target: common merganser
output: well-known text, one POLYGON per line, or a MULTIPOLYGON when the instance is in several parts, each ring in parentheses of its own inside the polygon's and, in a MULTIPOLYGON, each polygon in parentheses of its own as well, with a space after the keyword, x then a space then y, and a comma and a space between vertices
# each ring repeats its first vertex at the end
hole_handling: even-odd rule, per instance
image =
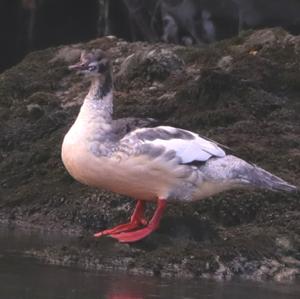
POLYGON ((227 155, 220 145, 199 135, 189 131, 168 126, 160 126, 152 128, 139 128, 128 132, 121 127, 126 126, 126 120, 120 127, 120 122, 112 120, 113 104, 111 64, 107 55, 102 50, 92 50, 88 52, 83 52, 79 63, 68 67, 91 78, 91 87, 82 105, 76 120, 64 138, 62 146, 62 160, 67 170, 75 179, 84 184, 95 187, 130 196, 137 200, 137 204, 129 222, 97 233, 93 236, 97 237, 108 235, 122 242, 134 242, 144 238, 158 228, 159 224, 167 203, 175 201, 190 202, 210 196, 229 189, 245 187, 255 187, 272 190, 295 191, 296 187, 258 167, 232 155, 227 155), (144 204, 147 201, 157 202, 157 207, 151 220, 147 221, 144 216, 144 204))

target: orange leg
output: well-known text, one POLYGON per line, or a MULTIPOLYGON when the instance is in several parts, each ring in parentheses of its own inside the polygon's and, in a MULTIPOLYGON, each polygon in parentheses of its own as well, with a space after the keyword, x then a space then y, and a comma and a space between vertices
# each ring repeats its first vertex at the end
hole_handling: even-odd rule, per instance
POLYGON ((110 236, 116 239, 120 242, 128 243, 131 242, 135 242, 140 240, 146 237, 156 230, 159 226, 160 221, 166 206, 166 200, 164 199, 158 199, 157 207, 153 216, 148 225, 144 228, 137 230, 133 231, 121 232, 115 232, 110 234, 110 236))
POLYGON ((115 234, 123 232, 132 230, 140 226, 141 225, 146 225, 147 223, 146 219, 144 217, 144 202, 140 200, 138 200, 134 211, 129 222, 128 223, 119 225, 111 229, 107 229, 103 231, 98 232, 94 234, 94 237, 100 237, 106 235, 115 234))

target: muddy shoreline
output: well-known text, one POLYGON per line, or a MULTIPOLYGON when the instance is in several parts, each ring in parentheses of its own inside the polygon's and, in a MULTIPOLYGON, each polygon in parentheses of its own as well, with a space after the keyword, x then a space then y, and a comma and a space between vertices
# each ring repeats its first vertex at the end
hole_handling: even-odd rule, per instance
MULTIPOLYGON (((204 48, 191 48, 164 44, 130 43, 114 38, 101 38, 87 43, 48 49, 29 54, 21 63, 0 75, 0 116, 2 120, 0 130, 0 221, 8 223, 51 230, 59 230, 78 236, 76 241, 69 246, 52 246, 45 250, 29 253, 48 263, 77 266, 93 270, 117 270, 137 274, 171 277, 230 279, 236 276, 256 280, 292 281, 300 276, 300 195, 257 191, 239 191, 229 192, 191 204, 175 204, 169 206, 159 231, 140 243, 131 245, 120 244, 109 238, 95 240, 91 237, 93 232, 118 224, 129 217, 134 201, 128 198, 83 186, 72 179, 65 170, 60 159, 60 148, 62 139, 75 118, 89 84, 68 71, 67 65, 76 61, 81 49, 99 48, 109 51, 114 63, 115 93, 115 117, 149 117, 157 119, 160 124, 166 124, 189 129, 227 145, 235 154, 264 168, 292 183, 299 186, 300 168, 300 80, 300 37, 293 36, 280 29, 267 29, 247 33, 240 37, 220 42, 204 48)), ((149 215, 153 207, 149 205, 149 215)))

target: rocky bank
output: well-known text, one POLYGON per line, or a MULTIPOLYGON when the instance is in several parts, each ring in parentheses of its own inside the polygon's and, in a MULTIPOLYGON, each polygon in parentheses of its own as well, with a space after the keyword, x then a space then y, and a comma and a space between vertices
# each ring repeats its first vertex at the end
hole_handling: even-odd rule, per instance
POLYGON ((115 117, 152 117, 160 123, 189 129, 227 145, 233 153, 266 169, 294 184, 300 186, 300 36, 293 36, 280 29, 267 29, 258 31, 247 32, 242 36, 220 42, 201 48, 186 47, 162 44, 130 43, 111 37, 100 38, 86 43, 47 49, 29 54, 23 61, 0 75, 0 222, 31 228, 37 227, 49 230, 62 230, 77 237, 67 245, 58 244, 43 251, 33 250, 29 253, 49 263, 78 266, 88 269, 98 269, 126 271, 130 273, 174 277, 229 279, 236 276, 257 280, 270 279, 281 281, 298 279, 300 271, 300 195, 257 191, 242 191, 228 192, 196 203, 170 205, 158 231, 145 240, 132 245, 120 244, 109 238, 93 239, 92 232, 118 224, 129 217, 134 201, 128 198, 83 186, 72 179, 63 167, 60 157, 60 148, 63 137, 74 120, 89 86, 88 82, 68 71, 67 66, 77 60, 82 49, 99 48, 108 51, 113 61, 115 84, 115 117))

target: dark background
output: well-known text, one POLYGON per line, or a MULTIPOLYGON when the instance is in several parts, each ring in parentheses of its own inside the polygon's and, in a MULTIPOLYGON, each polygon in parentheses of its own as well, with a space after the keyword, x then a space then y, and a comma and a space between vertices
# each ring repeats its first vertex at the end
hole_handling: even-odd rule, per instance
POLYGON ((130 41, 139 40, 146 40, 150 42, 161 41, 200 46, 218 40, 239 34, 242 30, 273 26, 281 26, 295 34, 300 33, 300 1, 296 0, 0 0, 0 71, 5 69, 20 61, 28 51, 46 48, 46 47, 83 41, 108 34, 120 37, 130 41), (175 23, 170 27, 169 18, 175 23), (176 28, 176 34, 172 33, 172 29, 176 28))

